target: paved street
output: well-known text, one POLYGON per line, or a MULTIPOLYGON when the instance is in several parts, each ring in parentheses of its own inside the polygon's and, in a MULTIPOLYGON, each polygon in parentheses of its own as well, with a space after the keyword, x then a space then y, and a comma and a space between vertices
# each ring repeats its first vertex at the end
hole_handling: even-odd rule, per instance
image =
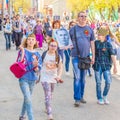
MULTIPOLYGON (((113 76, 113 82, 112 82, 110 91, 109 98, 111 104, 109 105, 98 105, 96 102, 95 87, 95 83, 94 76, 90 77, 88 76, 87 75, 86 80, 85 99, 87 100, 87 104, 83 105, 82 103, 79 108, 75 108, 73 104, 74 104, 73 95, 73 82, 72 67, 71 69, 71 75, 69 76, 63 75, 64 82, 65 83, 56 85, 53 97, 52 106, 53 104, 53 112, 54 120, 120 120, 120 76, 118 72, 118 74, 113 76)), ((18 120, 19 114, 21 109, 23 97, 19 87, 18 81, 12 74, 9 69, 9 66, 15 61, 17 54, 17 50, 16 52, 14 45, 10 51, 6 51, 5 48, 5 41, 3 36, 1 32, 0 34, 0 85, 0 120, 18 120)), ((32 98, 33 102, 33 106, 35 118, 35 120, 47 120, 47 117, 44 111, 44 96, 42 87, 40 83, 35 86, 35 87, 32 98)), ((118 66, 119 68, 119 63, 118 66)))

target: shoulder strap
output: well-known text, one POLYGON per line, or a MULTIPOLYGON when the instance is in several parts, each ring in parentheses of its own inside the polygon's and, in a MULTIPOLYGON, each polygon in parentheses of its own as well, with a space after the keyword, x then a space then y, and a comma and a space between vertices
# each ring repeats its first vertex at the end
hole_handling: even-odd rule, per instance
POLYGON ((25 56, 25 53, 24 48, 22 51, 21 49, 18 53, 18 55, 16 60, 17 62, 20 56, 21 53, 21 61, 23 61, 25 56))
MULTIPOLYGON (((58 51, 55 55, 55 60, 57 63, 57 67, 60 61, 60 57, 58 53, 58 51)), ((42 62, 43 62, 47 52, 46 50, 44 53, 43 51, 42 58, 42 62)))
POLYGON ((77 41, 76 32, 76 26, 74 26, 74 37, 76 45, 78 57, 79 55, 80 57, 79 52, 80 54, 77 41))
POLYGON ((42 62, 43 62, 47 52, 46 50, 44 53, 43 51, 42 58, 42 62))

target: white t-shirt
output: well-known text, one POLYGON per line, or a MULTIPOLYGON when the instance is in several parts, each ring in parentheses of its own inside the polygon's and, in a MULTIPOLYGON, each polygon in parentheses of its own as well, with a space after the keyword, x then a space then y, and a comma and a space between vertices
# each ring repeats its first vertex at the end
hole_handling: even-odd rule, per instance
POLYGON ((57 70, 55 58, 55 55, 49 55, 47 52, 46 55, 44 59, 43 64, 41 71, 41 79, 40 77, 41 82, 54 83, 58 82, 54 79, 57 77, 57 70))

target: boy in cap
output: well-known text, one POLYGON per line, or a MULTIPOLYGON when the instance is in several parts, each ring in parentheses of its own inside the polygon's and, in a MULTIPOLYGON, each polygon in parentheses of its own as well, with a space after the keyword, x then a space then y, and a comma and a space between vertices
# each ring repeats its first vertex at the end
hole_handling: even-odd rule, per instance
POLYGON ((101 105, 105 104, 109 104, 109 100, 108 102, 107 98, 110 87, 111 81, 112 81, 110 69, 111 69, 112 64, 113 62, 114 69, 113 67, 113 72, 115 73, 117 72, 115 56, 114 57, 114 52, 112 46, 108 41, 107 43, 106 36, 107 35, 109 31, 103 27, 102 27, 98 30, 97 35, 98 33, 98 40, 95 41, 95 62, 93 66, 94 71, 95 75, 96 85, 96 92, 98 101, 97 103, 101 105), (103 73, 103 77, 105 81, 105 85, 103 93, 102 94, 101 87, 102 79, 102 75, 103 73))

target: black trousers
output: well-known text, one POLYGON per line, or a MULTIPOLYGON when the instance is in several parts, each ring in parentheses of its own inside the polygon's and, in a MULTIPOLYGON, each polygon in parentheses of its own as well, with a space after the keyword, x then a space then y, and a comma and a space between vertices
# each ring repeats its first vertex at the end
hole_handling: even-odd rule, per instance
POLYGON ((14 36, 15 34, 15 42, 17 48, 21 43, 22 37, 22 32, 15 32, 14 36))

